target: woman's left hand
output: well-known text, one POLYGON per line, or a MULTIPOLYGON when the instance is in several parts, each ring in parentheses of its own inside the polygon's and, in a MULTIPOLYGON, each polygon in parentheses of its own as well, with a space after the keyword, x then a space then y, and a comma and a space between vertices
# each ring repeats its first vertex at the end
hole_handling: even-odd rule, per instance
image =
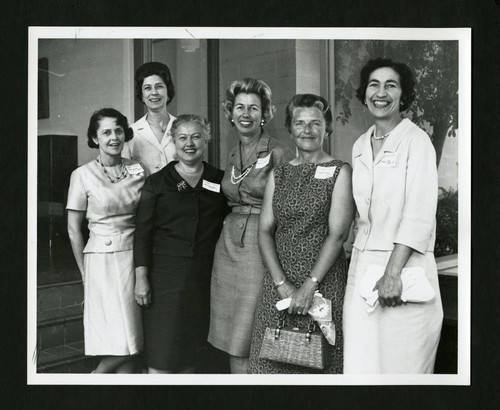
POLYGON ((402 282, 401 278, 399 274, 392 275, 386 272, 385 272, 383 276, 378 280, 373 290, 378 290, 379 302, 382 307, 394 307, 399 306, 404 303, 401 299, 402 289, 402 282))
POLYGON ((390 257, 385 269, 384 274, 377 282, 373 290, 378 290, 379 302, 382 307, 394 307, 402 305, 404 303, 401 299, 402 291, 402 286, 401 273, 410 257, 413 252, 413 249, 405 245, 396 243, 390 257))
POLYGON ((307 315, 313 301, 315 291, 317 288, 316 284, 310 280, 306 280, 299 289, 296 290, 291 296, 292 299, 287 313, 292 314, 307 315))

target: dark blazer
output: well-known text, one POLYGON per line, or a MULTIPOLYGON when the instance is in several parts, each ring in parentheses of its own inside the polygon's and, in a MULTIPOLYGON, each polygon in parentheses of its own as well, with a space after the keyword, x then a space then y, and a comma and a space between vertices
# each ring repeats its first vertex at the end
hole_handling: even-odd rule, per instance
POLYGON ((172 161, 165 167, 147 178, 143 188, 137 212, 136 227, 134 242, 134 266, 150 266, 152 253, 175 256, 193 257, 199 255, 213 254, 217 240, 220 234, 224 218, 230 211, 220 185, 224 172, 204 162, 204 171, 196 187, 189 186, 175 170, 175 164, 179 161, 172 161))

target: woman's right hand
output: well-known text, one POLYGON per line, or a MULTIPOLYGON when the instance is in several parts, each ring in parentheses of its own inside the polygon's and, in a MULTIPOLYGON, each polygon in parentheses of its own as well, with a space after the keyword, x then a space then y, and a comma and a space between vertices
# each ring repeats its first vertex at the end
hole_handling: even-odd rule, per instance
POLYGON ((148 307, 151 302, 151 288, 147 277, 143 276, 136 277, 135 290, 135 298, 137 303, 142 306, 148 307))

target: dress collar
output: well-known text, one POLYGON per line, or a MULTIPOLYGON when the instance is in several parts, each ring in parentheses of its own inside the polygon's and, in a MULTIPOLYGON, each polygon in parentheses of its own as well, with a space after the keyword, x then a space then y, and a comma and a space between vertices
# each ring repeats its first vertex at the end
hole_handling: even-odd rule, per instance
POLYGON ((404 118, 389 134, 386 138, 382 147, 374 160, 373 157, 371 143, 371 136, 375 129, 375 125, 372 125, 360 138, 359 144, 356 144, 353 150, 353 158, 359 157, 362 163, 369 167, 379 162, 383 157, 385 153, 396 152, 402 140, 405 136, 405 131, 411 123, 410 119, 404 118))
POLYGON ((167 125, 166 130, 162 138, 161 143, 158 141, 151 127, 146 118, 147 114, 140 118, 136 123, 135 129, 142 131, 142 134, 147 141, 158 148, 162 148, 169 144, 172 140, 170 130, 174 121, 176 117, 169 113, 169 121, 167 125))
MULTIPOLYGON (((266 153, 269 151, 270 141, 270 136, 263 130, 256 147, 250 158, 248 166, 255 164, 260 157, 262 153, 266 153)), ((230 160, 231 164, 235 166, 239 170, 241 164, 240 147, 241 142, 239 140, 237 144, 230 154, 230 160)))
POLYGON ((180 161, 174 160, 167 164, 160 172, 163 172, 164 176, 175 186, 183 182, 185 183, 186 187, 183 191, 189 191, 202 189, 201 188, 203 180, 213 182, 217 180, 217 169, 209 164, 207 162, 203 161, 204 168, 200 179, 197 184, 194 188, 187 184, 175 168, 175 165, 180 161))

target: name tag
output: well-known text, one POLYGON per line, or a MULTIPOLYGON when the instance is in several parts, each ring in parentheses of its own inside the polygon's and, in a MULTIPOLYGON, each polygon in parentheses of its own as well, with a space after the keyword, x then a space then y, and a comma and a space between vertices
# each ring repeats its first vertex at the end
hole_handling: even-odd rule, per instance
POLYGON ((204 180, 203 179, 202 186, 203 188, 214 192, 219 193, 220 191, 220 184, 214 183, 204 180))
POLYGON ((256 165, 256 169, 262 168, 266 166, 269 162, 270 160, 271 154, 268 154, 266 157, 262 158, 258 158, 256 165))
POLYGON ((385 153, 381 160, 379 164, 383 167, 394 167, 396 166, 397 156, 398 153, 396 152, 392 153, 385 153))
POLYGON ((134 164, 130 165, 126 165, 127 172, 131 175, 134 175, 139 174, 142 172, 144 172, 144 170, 140 164, 134 164))
POLYGON ((333 177, 335 171, 337 167, 336 166, 332 166, 328 167, 318 166, 316 169, 316 174, 315 172, 314 178, 319 179, 327 179, 333 177))

